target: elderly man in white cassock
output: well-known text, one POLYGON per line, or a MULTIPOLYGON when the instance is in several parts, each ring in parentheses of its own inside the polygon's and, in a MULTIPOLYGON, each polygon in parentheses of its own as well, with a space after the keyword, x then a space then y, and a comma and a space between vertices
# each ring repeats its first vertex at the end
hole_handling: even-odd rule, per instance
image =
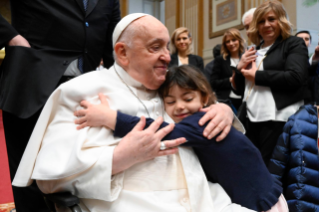
MULTIPOLYGON (((40 189, 45 193, 69 191, 81 198, 81 206, 84 211, 96 212, 100 211, 123 212, 129 211, 148 212, 192 212, 251 211, 238 205, 231 203, 230 199, 220 185, 207 182, 206 178, 197 158, 192 149, 184 147, 175 147, 185 142, 184 138, 163 142, 168 149, 160 150, 161 139, 174 128, 172 124, 157 132, 162 116, 166 122, 173 122, 165 112, 163 104, 156 91, 164 81, 168 63, 170 59, 168 47, 170 38, 168 31, 162 23, 150 15, 140 13, 128 15, 119 22, 113 34, 113 41, 116 63, 108 70, 98 71, 83 75, 62 85, 52 94, 44 108, 27 147, 12 185, 19 186, 28 186, 35 178, 40 189), (98 93, 102 93, 107 96, 111 108, 135 116, 145 116, 158 120, 145 131, 142 120, 125 138, 118 138, 114 137, 111 130, 101 127, 87 127, 81 130, 76 130, 74 111, 80 109, 80 102, 84 99, 95 104, 99 104, 98 93)), ((201 121, 212 120, 205 130, 204 135, 211 137, 223 130, 219 138, 225 137, 229 130, 233 117, 231 109, 224 105, 220 104, 211 107, 201 121)))

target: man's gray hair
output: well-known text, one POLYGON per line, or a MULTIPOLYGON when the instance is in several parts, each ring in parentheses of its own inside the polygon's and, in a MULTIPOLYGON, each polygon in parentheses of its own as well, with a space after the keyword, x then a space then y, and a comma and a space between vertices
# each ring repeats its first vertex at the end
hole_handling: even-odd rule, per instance
POLYGON ((247 16, 252 15, 253 15, 254 11, 255 13, 256 8, 252 8, 250 9, 244 13, 244 15, 242 17, 242 23, 244 26, 244 22, 247 16))

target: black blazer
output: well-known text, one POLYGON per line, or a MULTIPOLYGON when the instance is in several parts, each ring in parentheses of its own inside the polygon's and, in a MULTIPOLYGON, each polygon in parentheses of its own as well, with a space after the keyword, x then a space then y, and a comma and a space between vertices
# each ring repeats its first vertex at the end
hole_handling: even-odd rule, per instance
POLYGON ((56 87, 65 70, 71 62, 81 56, 83 56, 84 64, 84 72, 94 70, 99 64, 102 57, 106 67, 110 67, 114 62, 112 54, 113 49, 112 44, 112 34, 115 27, 120 18, 119 0, 90 0, 86 12, 84 11, 83 0, 66 0, 62 1, 48 0, 44 1, 40 0, 11 0, 12 22, 12 27, 1 17, 0 22, 1 47, 19 33, 28 40, 32 48, 18 47, 6 47, 6 55, 1 68, 0 77, 0 108, 7 112, 13 113, 21 118, 28 118, 41 108, 45 103, 47 99, 56 87))
POLYGON ((210 79, 214 65, 214 58, 213 60, 206 64, 206 65, 204 69, 204 74, 209 82, 210 82, 210 79))
POLYGON ((214 92, 216 93, 218 99, 220 100, 224 100, 229 99, 229 95, 231 90, 231 84, 229 80, 229 79, 232 75, 232 70, 230 66, 231 65, 230 56, 230 55, 227 56, 225 61, 222 55, 221 55, 215 58, 215 60, 214 65, 210 79, 210 83, 214 92))
MULTIPOLYGON (((259 86, 266 86, 270 88, 275 101, 276 107, 279 110, 292 104, 304 99, 307 90, 308 70, 309 66, 308 57, 308 50, 303 40, 300 38, 292 36, 283 41, 281 35, 271 47, 268 51, 263 62, 264 71, 256 71, 255 84, 259 86)), ((243 95, 245 90, 245 79, 238 69, 236 70, 235 81, 237 94, 243 95)))
MULTIPOLYGON (((188 55, 189 65, 191 65, 196 67, 201 71, 202 71, 203 74, 204 72, 204 65, 202 57, 201 57, 197 55, 190 54, 188 55)), ((169 67, 176 66, 178 65, 178 57, 177 53, 175 53, 171 55, 171 60, 169 64, 169 67)))

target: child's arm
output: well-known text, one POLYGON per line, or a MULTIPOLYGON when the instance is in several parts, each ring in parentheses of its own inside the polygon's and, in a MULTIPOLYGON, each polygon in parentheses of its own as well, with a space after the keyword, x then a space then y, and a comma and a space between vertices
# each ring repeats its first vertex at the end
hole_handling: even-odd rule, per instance
MULTIPOLYGON (((81 106, 85 108, 74 113, 75 116, 82 116, 74 122, 78 124, 77 129, 81 129, 88 126, 91 127, 99 127, 103 126, 114 130, 114 136, 123 137, 131 131, 139 121, 141 119, 139 117, 131 116, 111 109, 108 104, 106 97, 102 94, 98 94, 102 104, 94 105, 86 101, 81 101, 81 106)), ((216 141, 215 138, 211 139, 210 140, 203 136, 203 132, 206 126, 207 125, 201 126, 198 123, 200 119, 205 113, 203 112, 199 112, 186 118, 176 125, 173 131, 163 138, 163 140, 170 140, 182 137, 185 137, 188 142, 184 143, 183 146, 200 147, 216 141)), ((147 118, 145 128, 152 124, 154 120, 150 118, 147 118)), ((162 129, 169 124, 163 121, 159 129, 162 129)))
POLYGON ((80 105, 85 109, 79 110, 74 112, 74 116, 81 117, 75 120, 75 124, 78 124, 77 129, 79 130, 83 128, 88 126, 91 127, 99 127, 103 126, 113 130, 115 129, 116 120, 117 116, 117 112, 109 107, 108 101, 104 95, 100 93, 99 98, 101 102, 101 104, 96 105, 92 104, 85 100, 80 103, 80 105))
MULTIPOLYGON (((200 112, 191 115, 175 125, 175 127, 172 132, 165 136, 162 140, 169 140, 178 138, 182 136, 186 138, 187 142, 183 144, 183 146, 200 147, 204 145, 208 145, 212 142, 215 142, 215 138, 209 140, 202 135, 204 129, 206 125, 200 127, 198 124, 199 119, 206 113, 200 112)), ((135 125, 139 122, 140 118, 135 116, 131 116, 126 114, 124 114, 118 111, 117 116, 116 124, 114 132, 114 136, 123 137, 133 129, 135 125)), ((150 118, 147 118, 145 128, 147 128, 154 120, 150 118)), ((168 125, 169 123, 163 122, 159 129, 160 129, 168 125)))

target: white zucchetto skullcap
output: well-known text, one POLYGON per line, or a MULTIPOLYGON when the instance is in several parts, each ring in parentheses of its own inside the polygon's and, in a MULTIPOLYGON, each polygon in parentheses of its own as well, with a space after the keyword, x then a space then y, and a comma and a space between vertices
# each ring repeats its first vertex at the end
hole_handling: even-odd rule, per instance
POLYGON ((122 33, 128 25, 132 23, 135 20, 141 17, 148 15, 149 14, 141 13, 132 13, 134 14, 130 14, 121 19, 114 29, 112 41, 113 41, 113 48, 115 45, 122 33))

